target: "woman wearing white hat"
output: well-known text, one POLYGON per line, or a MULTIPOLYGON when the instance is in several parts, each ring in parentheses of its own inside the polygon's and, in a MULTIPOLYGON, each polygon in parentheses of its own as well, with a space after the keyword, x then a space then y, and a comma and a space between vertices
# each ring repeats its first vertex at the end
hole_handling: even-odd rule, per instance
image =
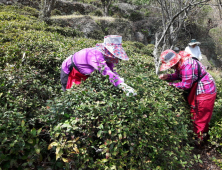
POLYGON ((199 61, 202 60, 201 52, 200 49, 198 45, 202 43, 198 42, 194 39, 193 38, 189 44, 187 45, 190 45, 185 48, 185 52, 186 52, 192 55, 192 57, 194 57, 198 59, 199 61))
POLYGON ((124 83, 124 79, 119 76, 114 70, 114 66, 118 63, 119 59, 126 60, 130 60, 122 47, 122 36, 116 35, 109 35, 104 37, 104 43, 96 44, 96 47, 90 48, 86 48, 79 51, 65 59, 62 64, 61 73, 60 77, 63 91, 72 87, 73 83, 77 84, 75 85, 81 84, 81 81, 85 81, 94 70, 99 70, 103 76, 108 75, 111 83, 115 86, 121 88, 125 92, 127 96, 132 95, 137 95, 134 89, 124 83))

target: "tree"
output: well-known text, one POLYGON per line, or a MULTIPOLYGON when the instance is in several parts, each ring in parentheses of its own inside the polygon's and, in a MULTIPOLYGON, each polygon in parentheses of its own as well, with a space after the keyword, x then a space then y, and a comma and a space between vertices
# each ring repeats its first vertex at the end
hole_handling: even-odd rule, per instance
POLYGON ((218 7, 219 11, 220 19, 222 19, 221 13, 222 1, 221 0, 217 0, 218 7))
POLYGON ((105 16, 108 16, 109 9, 112 2, 113 1, 115 0, 101 0, 102 4, 104 8, 104 12, 105 16))
POLYGON ((41 0, 41 11, 40 18, 45 21, 49 21, 48 20, 51 15, 51 11, 53 10, 56 0, 41 0))
POLYGON ((178 33, 181 29, 183 25, 185 20, 188 16, 192 14, 192 12, 199 9, 208 2, 211 0, 153 0, 153 2, 156 2, 159 6, 161 11, 162 27, 155 34, 155 46, 153 52, 154 59, 156 70, 156 74, 158 74, 159 67, 160 63, 160 60, 158 51, 160 47, 161 45, 162 47, 162 51, 168 48, 168 49, 172 49, 178 39, 178 33))

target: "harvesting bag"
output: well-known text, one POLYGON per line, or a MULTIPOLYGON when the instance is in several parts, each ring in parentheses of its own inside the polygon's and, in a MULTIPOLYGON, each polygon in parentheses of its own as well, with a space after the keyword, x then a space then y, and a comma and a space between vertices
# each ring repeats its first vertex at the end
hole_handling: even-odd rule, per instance
POLYGON ((72 86, 74 82, 76 85, 81 84, 81 81, 85 81, 89 76, 81 74, 81 73, 74 68, 73 68, 68 77, 68 79, 66 89, 70 89, 72 86))
POLYGON ((189 92, 188 93, 187 100, 190 106, 194 108, 195 108, 195 103, 196 93, 198 82, 194 82, 189 92))
POLYGON ((82 79, 84 81, 90 76, 86 75, 85 75, 81 73, 80 73, 78 69, 73 62, 73 55, 71 58, 72 65, 71 63, 70 70, 71 71, 68 77, 66 89, 70 89, 72 86, 74 82, 76 85, 81 84, 82 79))

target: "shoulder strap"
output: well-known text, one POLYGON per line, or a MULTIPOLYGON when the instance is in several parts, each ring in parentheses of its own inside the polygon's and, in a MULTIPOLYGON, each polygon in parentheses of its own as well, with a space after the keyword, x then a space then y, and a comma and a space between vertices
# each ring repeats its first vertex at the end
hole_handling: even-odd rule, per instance
POLYGON ((206 73, 201 77, 200 78, 201 72, 200 66, 198 62, 199 60, 197 58, 193 57, 191 58, 197 61, 196 62, 198 66, 198 79, 194 82, 197 82, 203 78, 207 73, 206 73))
POLYGON ((71 58, 71 64, 69 68, 69 69, 71 72, 74 67, 78 72, 79 72, 78 68, 76 66, 73 61, 73 55, 71 58))
MULTIPOLYGON (((198 66, 198 79, 194 82, 197 82, 198 85, 198 82, 208 73, 206 73, 201 77, 200 78, 201 73, 200 64, 198 62, 199 60, 197 58, 193 57, 191 58, 197 61, 196 62, 198 66)), ((198 87, 197 89, 196 87, 196 95, 197 93, 198 87)))

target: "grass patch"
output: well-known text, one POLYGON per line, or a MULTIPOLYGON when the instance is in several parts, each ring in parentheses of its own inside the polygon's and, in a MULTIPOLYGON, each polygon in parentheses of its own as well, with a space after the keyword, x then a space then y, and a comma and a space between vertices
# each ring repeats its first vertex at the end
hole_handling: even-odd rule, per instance
MULTIPOLYGON (((77 18, 81 18, 87 16, 91 17, 93 20, 97 21, 101 20, 105 20, 111 22, 115 21, 116 19, 117 18, 109 17, 103 17, 97 16, 83 15, 64 15, 60 16, 52 16, 51 19, 66 19, 77 18)), ((121 20, 125 20, 127 19, 123 19, 121 20)))

